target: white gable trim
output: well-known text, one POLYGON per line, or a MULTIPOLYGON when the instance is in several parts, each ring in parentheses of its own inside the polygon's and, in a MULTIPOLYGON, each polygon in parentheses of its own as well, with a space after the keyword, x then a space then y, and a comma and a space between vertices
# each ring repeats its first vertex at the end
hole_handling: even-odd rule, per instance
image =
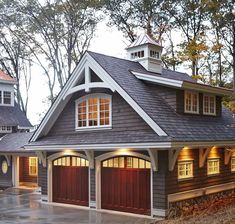
POLYGON ((140 79, 141 80, 159 84, 162 85, 170 86, 172 87, 185 89, 198 91, 215 94, 218 95, 231 95, 233 90, 224 88, 219 87, 215 87, 198 83, 195 83, 187 81, 181 81, 167 78, 151 75, 146 74, 138 72, 132 71, 131 72, 132 74, 136 76, 136 78, 140 79))
POLYGON ((136 77, 137 78, 144 81, 150 81, 148 82, 158 83, 164 85, 176 87, 181 88, 183 83, 182 81, 181 81, 170 79, 165 78, 161 77, 154 76, 132 71, 132 75, 133 73, 136 77))
POLYGON ((70 78, 60 93, 44 118, 36 131, 32 137, 30 141, 36 141, 39 137, 47 134, 52 126, 67 103, 72 95, 66 95, 71 89, 75 87, 76 83, 81 79, 84 68, 87 70, 89 66, 109 88, 113 91, 117 91, 126 101, 145 121, 159 136, 168 136, 150 117, 125 91, 121 88, 103 68, 90 56, 87 51, 82 58, 78 65, 74 70, 70 78))

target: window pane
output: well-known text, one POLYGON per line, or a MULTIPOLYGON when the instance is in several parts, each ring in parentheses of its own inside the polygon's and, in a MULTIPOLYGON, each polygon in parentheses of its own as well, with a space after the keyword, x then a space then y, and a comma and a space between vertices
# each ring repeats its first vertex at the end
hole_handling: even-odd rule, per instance
POLYGON ((139 159, 139 168, 145 168, 145 160, 141 159, 139 159))
POLYGON ((3 100, 4 104, 11 104, 11 92, 7 91, 4 91, 4 96, 3 94, 4 99, 3 100))
POLYGON ((85 159, 81 158, 81 166, 86 166, 85 161, 85 159))
POLYGON ((136 158, 133 158, 133 168, 139 168, 139 161, 138 160, 140 159, 136 158))
POLYGON ((103 162, 103 167, 107 167, 108 166, 107 161, 107 160, 103 162))
POLYGON ((119 168, 124 168, 124 157, 119 157, 119 168))
POLYGON ((193 161, 188 161, 182 162, 181 160, 178 164, 178 179, 190 178, 193 177, 193 161))
POLYGON ((109 159, 108 161, 108 165, 109 167, 113 167, 113 159, 109 159))
POLYGON ((119 159, 118 158, 114 158, 114 167, 119 167, 119 159))
POLYGON ((146 168, 149 169, 151 168, 151 163, 147 161, 146 162, 146 168))
POLYGON ((72 166, 77 166, 76 160, 77 162, 76 157, 72 157, 72 166))
POLYGON ((127 157, 127 168, 132 168, 132 157, 127 157))

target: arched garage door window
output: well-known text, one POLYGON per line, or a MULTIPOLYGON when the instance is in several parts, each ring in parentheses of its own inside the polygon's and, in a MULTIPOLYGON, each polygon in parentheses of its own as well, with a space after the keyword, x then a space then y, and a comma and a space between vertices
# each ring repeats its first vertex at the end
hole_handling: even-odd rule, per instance
POLYGON ((68 166, 77 167, 75 166, 81 167, 79 166, 84 167, 89 167, 89 161, 83 158, 71 156, 65 156, 67 157, 62 157, 57 159, 53 161, 53 165, 56 166, 68 166))
POLYGON ((117 158, 113 158, 103 161, 102 164, 103 167, 122 168, 129 168, 146 169, 150 169, 151 167, 151 166, 150 162, 143 159, 138 158, 134 157, 115 157, 117 158))

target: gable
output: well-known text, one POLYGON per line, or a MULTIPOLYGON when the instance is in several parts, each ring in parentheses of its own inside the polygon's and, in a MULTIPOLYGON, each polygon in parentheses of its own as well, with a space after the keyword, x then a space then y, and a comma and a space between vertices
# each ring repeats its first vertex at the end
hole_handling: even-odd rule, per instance
MULTIPOLYGON (((80 98, 90 94, 99 93, 103 93, 108 94, 112 96, 112 128, 105 134, 106 138, 110 138, 108 137, 114 134, 112 133, 123 132, 140 131, 147 134, 151 133, 152 134, 156 134, 146 123, 133 109, 117 92, 113 92, 109 90, 97 90, 95 89, 89 93, 81 92, 75 93, 65 107, 56 121, 47 136, 59 136, 75 134, 79 137, 81 133, 86 133, 87 141, 89 141, 89 135, 93 136, 94 130, 83 130, 76 131, 75 128, 76 117, 75 112, 75 101, 80 98)), ((104 135, 104 130, 96 130, 96 135, 104 135)))
POLYGON ((122 97, 143 119, 159 136, 168 136, 153 120, 133 99, 133 98, 128 95, 126 91, 122 89, 122 88, 87 52, 80 61, 78 65, 75 69, 67 83, 58 96, 54 104, 53 104, 41 123, 30 141, 35 141, 39 138, 48 134, 61 113, 71 98, 72 94, 77 92, 82 91, 88 92, 95 88, 104 89, 109 89, 113 92, 119 93, 122 97), (92 82, 91 81, 90 71, 94 71, 99 78, 99 79, 92 82), (84 84, 79 84, 83 81, 84 79, 84 84), (102 82, 99 81, 102 80, 102 82))

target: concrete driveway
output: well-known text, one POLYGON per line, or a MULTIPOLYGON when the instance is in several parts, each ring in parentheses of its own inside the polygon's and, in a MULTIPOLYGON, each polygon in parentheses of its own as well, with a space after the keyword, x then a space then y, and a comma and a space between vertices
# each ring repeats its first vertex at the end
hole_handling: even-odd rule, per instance
POLYGON ((49 224, 53 223, 60 224, 64 223, 73 224, 85 224, 89 223, 106 224, 152 224, 156 222, 151 219, 146 218, 142 218, 124 215, 111 214, 111 213, 98 212, 93 210, 75 208, 53 205, 40 202, 40 195, 35 193, 31 190, 21 189, 8 189, 0 193, 0 223, 5 224, 9 223, 26 224, 24 223, 33 224, 35 223, 40 224, 49 224))

